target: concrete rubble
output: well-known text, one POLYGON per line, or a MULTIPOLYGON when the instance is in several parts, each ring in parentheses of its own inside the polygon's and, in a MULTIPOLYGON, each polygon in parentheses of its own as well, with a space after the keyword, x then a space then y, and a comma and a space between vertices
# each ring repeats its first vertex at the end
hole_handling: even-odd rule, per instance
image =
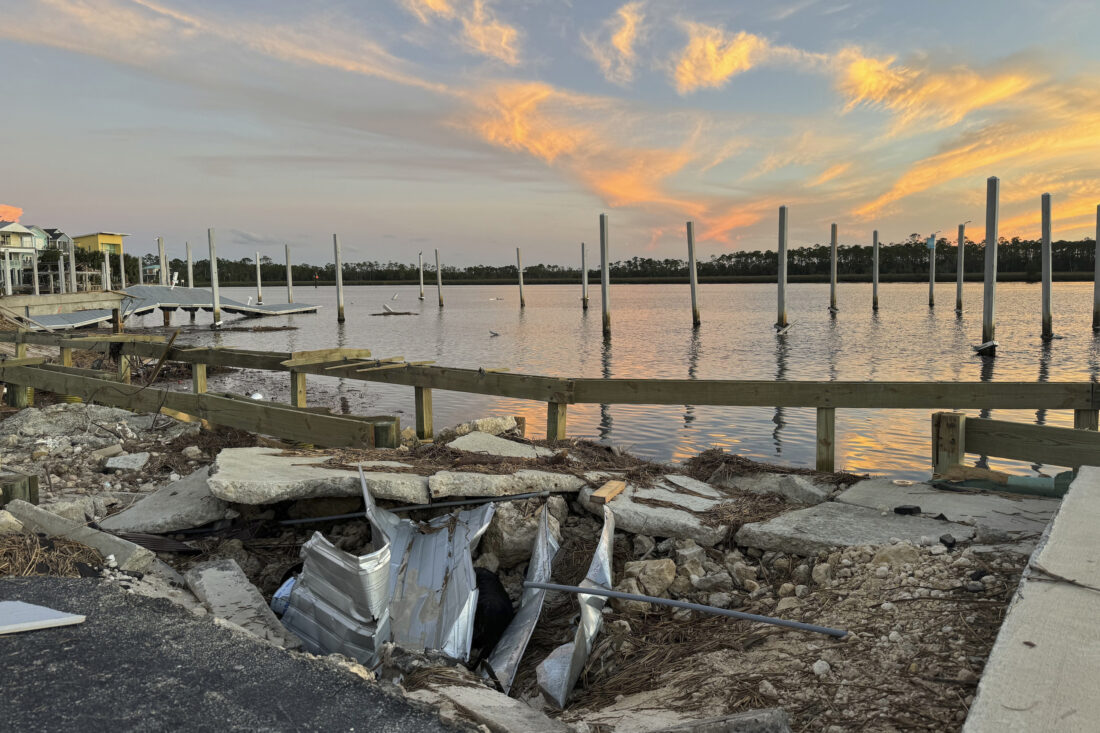
POLYGON ((212 495, 208 484, 209 468, 203 468, 161 488, 119 513, 102 520, 99 525, 108 531, 125 532, 163 533, 197 527, 229 517, 232 511, 225 502, 212 495))
POLYGON ((810 505, 818 504, 829 499, 834 489, 833 485, 817 483, 805 476, 796 474, 755 473, 751 474, 725 477, 713 484, 717 486, 760 494, 770 493, 780 495, 796 503, 810 505))
POLYGON ((441 471, 428 478, 428 488, 433 499, 440 499, 452 497, 482 497, 505 496, 534 492, 577 492, 587 485, 585 480, 576 476, 545 471, 524 469, 510 474, 490 474, 454 471, 441 471))
POLYGON ((535 458, 554 456, 555 451, 545 448, 505 439, 486 433, 475 431, 466 434, 447 443, 448 447, 465 452, 485 454, 495 456, 534 459, 535 458))
POLYGON ((202 601, 212 614, 260 638, 286 648, 296 648, 301 645, 297 638, 285 629, 271 610, 261 594, 249 580, 236 562, 227 558, 196 565, 184 575, 188 585, 197 598, 202 601))
POLYGON ((117 455, 107 458, 105 465, 106 469, 110 471, 137 471, 144 467, 151 457, 149 452, 140 452, 136 453, 117 455))
MULTIPOLYGON (((729 498, 708 485, 684 476, 665 476, 663 481, 651 487, 642 487, 630 484, 613 502, 617 526, 620 530, 636 534, 681 539, 691 538, 702 546, 714 546, 729 534, 730 526, 711 522, 710 515, 729 498)), ((597 487, 586 487, 578 494, 578 500, 583 507, 597 516, 601 514, 603 505, 594 502, 591 497, 597 487)))

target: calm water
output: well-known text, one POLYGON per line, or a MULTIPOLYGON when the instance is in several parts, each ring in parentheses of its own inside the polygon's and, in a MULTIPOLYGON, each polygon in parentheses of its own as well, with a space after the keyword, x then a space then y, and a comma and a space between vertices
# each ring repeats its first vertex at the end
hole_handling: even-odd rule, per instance
MULTIPOLYGON (((317 314, 226 322, 226 326, 291 325, 297 330, 272 333, 218 333, 208 330, 210 314, 201 313, 193 330, 184 314, 173 319, 186 327, 180 341, 246 348, 296 351, 341 346, 369 348, 376 357, 398 356, 452 366, 497 368, 563 377, 607 377, 798 380, 985 380, 1024 381, 1097 380, 1100 344, 1091 331, 1092 283, 1055 283, 1054 296, 1055 333, 1063 337, 1045 347, 1039 337, 1040 286, 1014 283, 998 285, 998 358, 984 361, 971 352, 981 335, 981 283, 966 284, 963 315, 956 317, 954 283, 937 285, 937 309, 927 307, 927 284, 880 285, 880 311, 871 313, 871 284, 840 284, 837 317, 828 314, 828 284, 799 284, 788 288, 788 314, 794 325, 784 338, 774 335, 775 285, 700 285, 699 296, 703 324, 696 333, 690 327, 690 303, 687 285, 617 285, 611 292, 613 335, 609 345, 602 339, 598 284, 587 315, 580 309, 579 286, 528 286, 526 310, 520 312, 515 286, 456 286, 444 288, 445 309, 437 308, 435 288, 426 288, 426 301, 417 300, 417 287, 348 287, 346 300, 347 324, 336 324, 334 288, 296 287, 296 301, 324 306, 317 314), (371 317, 384 305, 417 312, 417 316, 371 317)), ((715 445, 753 458, 796 465, 813 465, 816 412, 811 409, 740 408, 695 406, 570 405, 568 435, 611 441, 653 458, 680 460, 715 445)), ((837 468, 909 478, 927 477, 930 460, 930 411, 837 410, 837 468)), ((335 412, 399 413, 405 426, 413 423, 412 388, 309 376, 309 404, 331 406, 335 412)), ((530 436, 544 432, 544 404, 438 391, 434 395, 436 427, 486 415, 525 414, 530 436)), ((289 385, 285 375, 251 372, 210 378, 210 390, 259 391, 267 397, 288 402, 289 385)), ((1072 427, 1072 411, 998 411, 996 418, 1072 427)), ((249 288, 224 288, 224 295, 243 301, 255 292, 249 288)), ((264 289, 268 302, 285 302, 285 288, 264 289)), ((143 318, 146 326, 160 326, 160 313, 143 318)))

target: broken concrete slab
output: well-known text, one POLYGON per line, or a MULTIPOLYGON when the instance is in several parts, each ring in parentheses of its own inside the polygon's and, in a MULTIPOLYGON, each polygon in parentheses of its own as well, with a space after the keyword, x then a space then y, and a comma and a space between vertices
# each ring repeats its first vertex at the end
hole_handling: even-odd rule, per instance
POLYGON ((148 570, 157 558, 150 550, 110 534, 96 530, 52 513, 21 500, 14 500, 7 505, 6 509, 28 529, 51 536, 60 536, 80 543, 99 551, 104 557, 113 554, 120 569, 143 572, 148 570))
POLYGON ((0 508, 0 534, 8 534, 21 532, 23 528, 23 524, 16 517, 6 510, 0 508))
MULTIPOLYGON (((223 449, 217 456, 209 479, 210 492, 216 497, 230 503, 253 504, 266 504, 288 500, 328 497, 361 497, 358 473, 319 465, 328 460, 328 456, 283 456, 278 449, 255 447, 223 449)), ((394 500, 414 504, 423 504, 429 502, 428 477, 405 473, 370 472, 366 474, 368 488, 374 498, 394 500)))
POLYGON ((517 422, 514 416, 494 417, 483 418, 463 423, 442 431, 442 435, 452 434, 456 436, 462 436, 474 432, 479 432, 495 436, 517 428, 517 422))
POLYGON ((743 475, 727 476, 716 482, 718 486, 761 494, 776 494, 784 497, 795 503, 814 505, 828 500, 834 488, 831 484, 817 484, 804 475, 760 472, 743 475))
POLYGON ((211 494, 208 483, 210 467, 204 467, 175 482, 168 484, 125 510, 101 521, 100 526, 109 531, 163 533, 197 527, 226 518, 230 509, 226 503, 211 494))
POLYGON ((105 468, 110 471, 134 471, 139 470, 145 466, 150 457, 150 452, 139 452, 130 454, 118 455, 108 458, 105 464, 105 468))
POLYGON ((518 730, 527 733, 566 733, 570 728, 526 704, 489 688, 464 685, 434 685, 409 694, 409 698, 438 706, 444 701, 450 703, 467 718, 495 733, 513 733, 518 730))
POLYGON ((459 437, 447 444, 451 448, 466 452, 506 457, 525 458, 551 457, 555 452, 549 449, 509 440, 481 432, 475 431, 459 437))
POLYGON ((660 729, 654 733, 791 733, 789 718, 785 710, 781 708, 770 708, 748 711, 731 715, 694 721, 660 729))
POLYGON ((370 461, 364 461, 359 464, 365 469, 384 468, 412 468, 412 464, 404 463, 399 461, 379 460, 374 460, 370 461))
POLYGON ((94 516, 95 508, 93 499, 89 496, 82 496, 39 505, 43 509, 59 516, 80 524, 84 524, 94 516))
POLYGON ((476 497, 505 496, 531 492, 572 492, 580 490, 587 485, 584 480, 576 476, 536 470, 519 470, 514 473, 500 475, 450 471, 440 471, 428 479, 428 484, 432 498, 455 497, 476 497))
MULTIPOLYGON (((540 498, 523 501, 498 503, 493 517, 481 541, 481 553, 490 553, 497 558, 499 568, 512 568, 527 562, 531 557, 533 544, 538 533, 539 515, 543 502, 540 498)), ((549 529, 554 541, 560 545, 561 539, 560 525, 558 519, 552 516, 548 516, 549 529)))
POLYGON ((301 642, 279 622, 256 587, 252 584, 236 562, 231 559, 220 559, 199 564, 190 569, 185 576, 188 585, 197 598, 202 601, 213 615, 229 622, 260 638, 287 648, 297 648, 301 642))
MULTIPOLYGON (((692 539, 701 546, 712 546, 723 540, 729 532, 729 525, 711 525, 708 518, 716 508, 729 501, 722 493, 708 485, 684 476, 670 475, 653 487, 639 487, 631 484, 611 502, 617 529, 631 533, 659 537, 682 539, 692 539)), ((595 489, 586 486, 579 494, 578 501, 589 511, 601 517, 604 505, 596 503, 591 498, 595 489)))
POLYGON ((883 513, 869 508, 833 502, 827 502, 815 506, 787 513, 764 522, 746 524, 736 533, 735 540, 738 545, 808 557, 837 547, 890 544, 899 538, 919 545, 921 536, 937 537, 949 533, 960 543, 974 538, 974 528, 962 524, 919 517, 883 513))
POLYGON ((972 525, 977 528, 975 541, 992 544, 1039 538, 1060 505, 1061 499, 1024 496, 1011 496, 986 492, 941 490, 924 483, 900 486, 887 479, 869 479, 857 483, 836 497, 837 502, 890 512, 897 506, 917 505, 925 516, 943 515, 949 521, 972 525))

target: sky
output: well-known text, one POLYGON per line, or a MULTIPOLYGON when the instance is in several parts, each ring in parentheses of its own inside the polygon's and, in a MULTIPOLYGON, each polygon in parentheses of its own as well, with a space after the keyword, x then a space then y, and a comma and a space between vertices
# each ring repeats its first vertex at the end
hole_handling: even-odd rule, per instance
POLYGON ((963 221, 975 242, 983 237, 986 177, 1001 179, 1001 236, 1038 237, 1041 193, 1052 193, 1055 238, 1095 237, 1100 175, 1100 7, 1092 0, 930 0, 908 3, 850 0, 580 2, 576 0, 238 0, 0 0, 0 67, 6 111, 0 118, 0 217, 79 234, 99 230, 128 232, 127 252, 151 252, 162 235, 172 256, 181 257, 185 240, 205 252, 207 227, 215 228, 221 257, 241 258, 258 251, 278 261, 287 242, 299 261, 330 261, 332 234, 339 233, 346 261, 411 261, 437 247, 445 264, 507 264, 521 245, 526 263, 577 265, 580 241, 598 248, 598 215, 609 214, 611 257, 686 257, 685 221, 694 221, 700 259, 734 250, 775 249, 779 205, 789 206, 791 247, 828 241, 830 223, 837 222, 842 244, 869 244, 873 229, 887 242, 939 231, 950 238, 963 221))

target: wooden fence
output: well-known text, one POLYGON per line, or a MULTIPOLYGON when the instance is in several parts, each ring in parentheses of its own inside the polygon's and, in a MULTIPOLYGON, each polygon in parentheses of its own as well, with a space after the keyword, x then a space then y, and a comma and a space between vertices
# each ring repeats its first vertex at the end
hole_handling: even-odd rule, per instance
MULTIPOLYGON (((1100 411, 1100 394, 1091 382, 867 382, 561 378, 483 369, 464 369, 403 361, 403 357, 373 358, 366 349, 331 349, 301 352, 257 351, 227 348, 174 346, 159 337, 125 334, 83 337, 27 332, 0 332, 0 341, 55 346, 61 349, 62 364, 71 365, 71 349, 115 350, 119 355, 119 380, 128 381, 129 357, 187 363, 193 365, 193 395, 171 392, 172 409, 203 412, 216 422, 287 437, 306 434, 321 422, 325 425, 307 441, 325 445, 343 445, 334 432, 358 418, 329 416, 293 427, 280 427, 290 414, 260 419, 256 411, 239 406, 246 401, 226 395, 209 395, 195 402, 194 396, 205 393, 207 365, 289 372, 291 406, 260 403, 266 416, 291 409, 293 416, 319 414, 306 407, 306 375, 318 375, 408 386, 414 389, 416 433, 423 440, 433 436, 432 390, 454 391, 545 402, 547 406, 547 437, 552 440, 565 438, 568 404, 668 404, 817 408, 817 469, 834 470, 836 409, 1073 409, 1075 430, 1096 430, 1100 411)), ((0 362, 0 379, 11 384, 22 384, 104 401, 108 393, 92 376, 36 365, 17 365, 0 362)), ((982 436, 978 427, 970 438, 970 448, 991 456, 1011 458, 1026 451, 1019 446, 1046 446, 1039 426, 999 422, 996 435, 982 436)), ((117 383, 111 383, 118 406, 161 404, 118 391, 117 383)), ((396 417, 361 418, 390 426, 380 429, 380 445, 391 441, 390 432, 396 430, 396 417)), ((164 391, 145 388, 141 391, 162 395, 164 391)), ((1052 456, 1042 460, 1058 464, 1052 456)))

